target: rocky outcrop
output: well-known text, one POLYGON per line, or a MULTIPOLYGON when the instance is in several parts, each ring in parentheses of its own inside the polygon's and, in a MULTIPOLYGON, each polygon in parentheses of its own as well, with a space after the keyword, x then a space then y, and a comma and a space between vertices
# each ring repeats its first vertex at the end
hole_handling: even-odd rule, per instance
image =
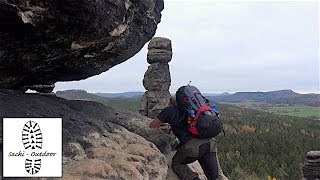
POLYGON ((55 82, 62 81, 81 80, 108 70, 112 67, 125 61, 137 53, 153 36, 161 17, 161 12, 164 5, 162 0, 137 0, 133 1, 127 0, 120 1, 104 0, 99 1, 77 0, 49 1, 37 0, 0 0, 0 69, 1 73, 0 78, 0 88, 13 89, 34 89, 41 92, 47 92, 51 91, 55 82))
POLYGON ((113 109, 96 102, 69 100, 59 98, 53 95, 25 94, 20 92, 9 90, 0 90, 0 118, 7 117, 63 117, 63 171, 64 179, 166 179, 167 171, 167 163, 164 154, 169 154, 173 149, 175 138, 157 129, 153 129, 149 128, 149 118, 138 114, 113 109))
POLYGON ((308 180, 311 180, 320 179, 320 151, 311 151, 306 154, 305 162, 303 168, 303 173, 304 177, 308 180))
POLYGON ((93 133, 90 133, 77 142, 70 142, 65 145, 64 154, 64 174, 65 174, 64 178, 71 179, 81 176, 82 178, 89 179, 93 177, 97 177, 105 179, 119 179, 119 177, 126 179, 164 179, 167 173, 166 162, 164 157, 155 146, 154 144, 149 142, 142 137, 129 131, 122 127, 112 123, 106 123, 109 129, 105 129, 102 135, 97 132, 93 133), (82 147, 85 143, 86 148, 82 147))
POLYGON ((169 88, 171 84, 171 80, 169 66, 168 62, 170 62, 172 57, 172 51, 171 42, 169 39, 158 37, 154 37, 150 42, 148 46, 147 62, 150 64, 144 76, 143 83, 146 90, 147 90, 142 97, 141 101, 140 110, 139 109, 140 114, 144 115, 148 117, 153 118, 158 115, 160 111, 168 105, 170 95, 169 88))

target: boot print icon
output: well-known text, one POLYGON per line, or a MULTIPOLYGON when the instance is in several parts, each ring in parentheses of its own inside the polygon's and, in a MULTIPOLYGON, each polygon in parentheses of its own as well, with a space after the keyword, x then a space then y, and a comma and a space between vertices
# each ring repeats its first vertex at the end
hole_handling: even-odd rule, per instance
MULTIPOLYGON (((41 130, 38 123, 35 122, 30 120, 31 121, 26 122, 24 125, 22 132, 22 141, 24 148, 26 151, 38 149, 42 149, 42 141, 43 139, 41 130)), ((34 159, 30 157, 30 159, 26 159, 25 162, 25 170, 30 174, 35 174, 39 172, 41 167, 41 159, 34 159)))

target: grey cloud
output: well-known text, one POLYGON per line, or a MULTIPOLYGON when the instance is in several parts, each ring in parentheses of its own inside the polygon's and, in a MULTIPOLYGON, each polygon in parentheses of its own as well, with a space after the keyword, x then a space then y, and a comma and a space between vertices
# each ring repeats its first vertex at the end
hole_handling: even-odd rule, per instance
MULTIPOLYGON (((172 83, 171 91, 175 91, 180 85, 184 85, 192 80, 194 85, 209 92, 221 92, 226 91, 291 89, 296 90, 319 91, 319 11, 317 3, 307 2, 266 2, 218 3, 198 1, 182 2, 174 2, 166 1, 165 8, 161 22, 158 27, 156 36, 166 37, 172 40, 173 58, 170 64, 172 83)), ((89 91, 119 92, 126 91, 144 91, 142 80, 147 67, 146 56, 147 50, 145 46, 142 51, 129 60, 98 76, 80 82, 61 85, 58 82, 56 90, 80 87, 89 91), (82 84, 91 84, 86 87, 82 84)))

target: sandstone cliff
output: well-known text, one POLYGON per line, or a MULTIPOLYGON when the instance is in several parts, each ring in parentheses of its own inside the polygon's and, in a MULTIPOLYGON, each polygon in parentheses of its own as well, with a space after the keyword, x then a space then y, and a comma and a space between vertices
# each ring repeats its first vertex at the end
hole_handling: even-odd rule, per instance
POLYGON ((51 92, 56 81, 68 81, 84 79, 101 73, 108 70, 112 67, 125 61, 137 53, 144 45, 148 41, 154 36, 156 29, 161 17, 161 12, 164 7, 163 0, 137 0, 133 1, 127 0, 120 1, 104 0, 99 1, 85 0, 65 0, 61 1, 41 0, 0 0, 0 69, 1 73, 0 78, 0 88, 4 89, 34 89, 41 92, 51 92))
POLYGON ((53 95, 27 94, 15 91, 0 90, 0 118, 7 117, 63 117, 63 171, 64 179, 121 179, 166 179, 167 173, 167 162, 164 154, 170 154, 173 146, 176 141, 174 137, 166 134, 159 130, 149 128, 149 118, 134 113, 116 110, 95 102, 85 101, 68 100, 57 97, 53 95))

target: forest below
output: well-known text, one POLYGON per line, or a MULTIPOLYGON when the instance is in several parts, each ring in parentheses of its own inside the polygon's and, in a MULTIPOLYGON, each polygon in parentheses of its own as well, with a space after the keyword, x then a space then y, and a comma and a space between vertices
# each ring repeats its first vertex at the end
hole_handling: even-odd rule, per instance
MULTIPOLYGON (((320 121, 299 117, 275 114, 263 111, 228 104, 216 103, 221 119, 224 124, 225 134, 221 134, 217 137, 218 141, 218 151, 219 159, 225 175, 232 179, 267 179, 268 176, 274 176, 278 179, 301 179, 302 175, 302 168, 305 156, 308 151, 316 150, 320 150, 320 121)), ((139 106, 140 102, 140 98, 111 98, 101 97, 87 93, 80 93, 75 96, 65 95, 65 98, 74 99, 91 100, 96 101, 109 106, 138 113, 139 106)))

